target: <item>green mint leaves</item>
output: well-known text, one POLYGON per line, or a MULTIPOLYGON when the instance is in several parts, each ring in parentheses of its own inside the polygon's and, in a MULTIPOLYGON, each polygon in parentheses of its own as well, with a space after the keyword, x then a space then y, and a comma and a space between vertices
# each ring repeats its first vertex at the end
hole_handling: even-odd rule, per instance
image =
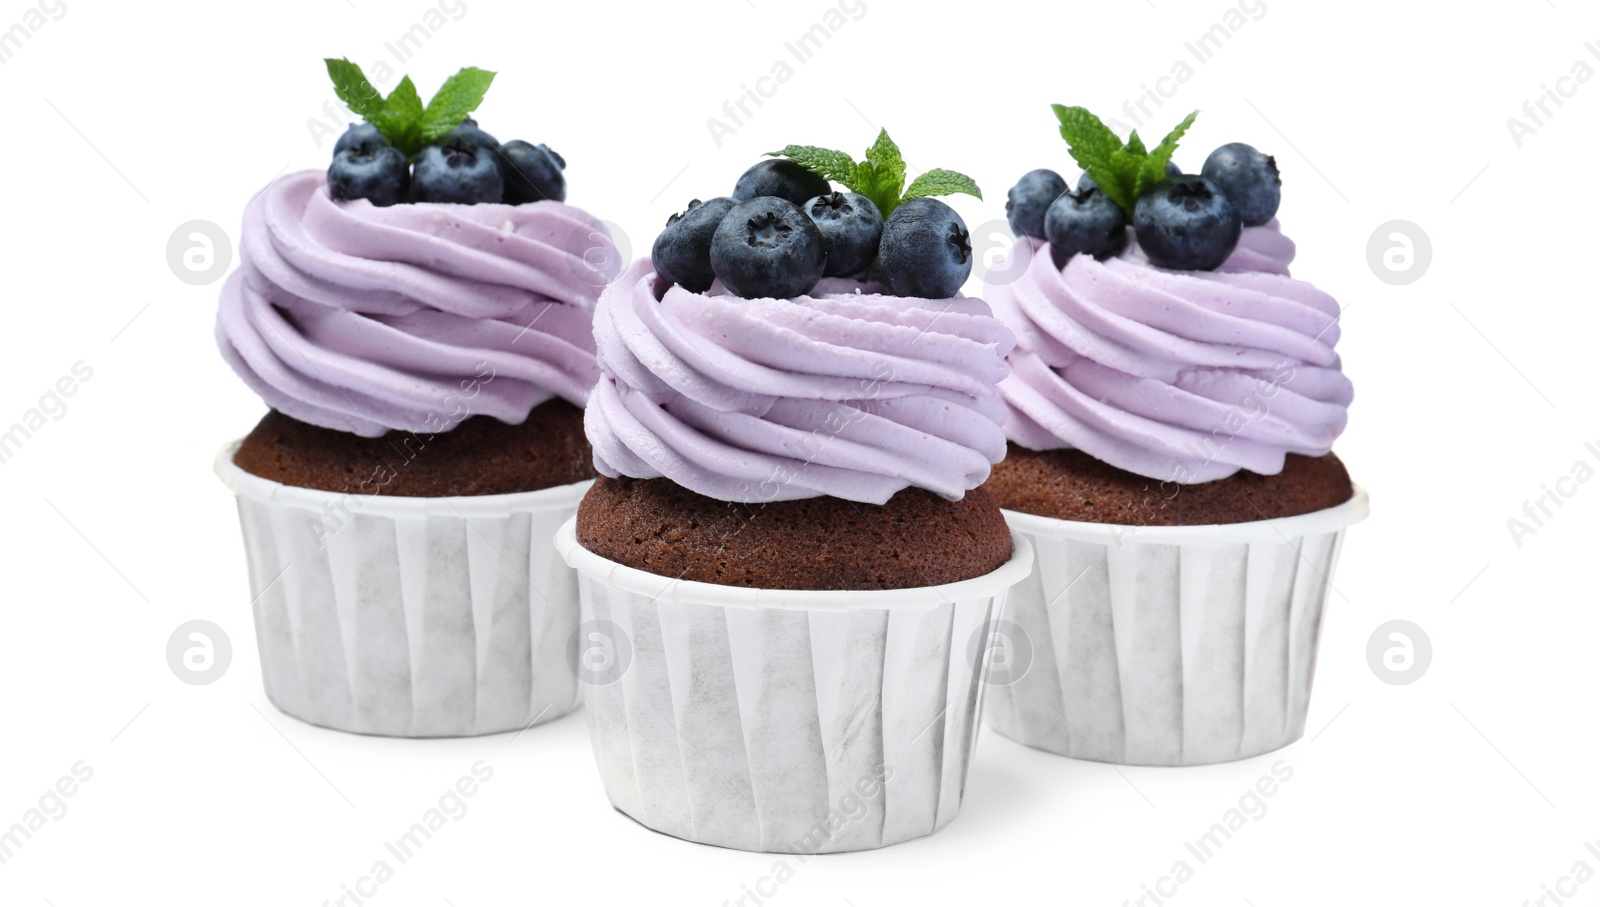
POLYGON ((852 191, 858 191, 853 186, 856 176, 857 164, 852 156, 844 152, 809 146, 789 145, 780 151, 768 153, 768 156, 784 157, 821 176, 830 181, 852 186, 852 191))
POLYGON ((443 136, 471 114, 482 102, 495 76, 494 72, 467 66, 447 79, 429 102, 422 116, 425 140, 432 140, 443 136))
POLYGON ((354 112, 376 128, 388 142, 408 156, 413 156, 426 145, 443 137, 469 116, 481 103, 495 76, 494 72, 471 67, 463 68, 445 82, 425 107, 410 76, 404 77, 386 99, 369 81, 359 66, 346 59, 327 58, 325 62, 337 96, 354 112))
POLYGON ((981 191, 973 179, 958 172, 937 168, 924 172, 906 186, 906 166, 900 151, 884 129, 859 163, 848 153, 812 146, 790 145, 767 156, 786 158, 821 176, 871 200, 886 219, 902 202, 912 198, 963 193, 982 199, 981 191))
POLYGON ((1131 217, 1137 200, 1148 189, 1165 178, 1167 166, 1180 140, 1196 119, 1198 111, 1192 112, 1159 142, 1154 149, 1147 150, 1135 129, 1124 144, 1098 117, 1081 107, 1071 107, 1055 104, 1052 109, 1060 123, 1060 133, 1068 144, 1070 155, 1100 187, 1105 194, 1131 217))
POLYGON ((961 173, 940 168, 935 168, 921 174, 913 180, 903 193, 902 201, 920 197, 947 195, 961 193, 972 195, 981 199, 981 191, 973 179, 961 173))

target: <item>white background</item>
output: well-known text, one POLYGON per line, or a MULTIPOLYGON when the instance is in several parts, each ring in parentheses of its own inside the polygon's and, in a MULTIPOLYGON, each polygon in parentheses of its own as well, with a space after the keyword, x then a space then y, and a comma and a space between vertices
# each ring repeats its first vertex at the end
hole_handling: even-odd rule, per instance
MULTIPOLYGON (((987 198, 952 201, 973 228, 1001 216, 1005 191, 1024 170, 1048 165, 1075 176, 1046 105, 1077 102, 1110 115, 1183 58, 1196 70, 1147 129, 1157 135, 1193 107, 1204 111, 1177 159, 1192 170, 1215 145, 1241 139, 1277 155, 1286 181, 1281 221, 1301 247, 1294 273, 1327 289, 1347 307, 1341 351, 1359 394, 1338 450, 1373 497, 1373 518, 1351 530, 1328 613, 1307 738, 1277 755, 1200 770, 1117 769, 1033 752, 984 731, 959 819, 937 835, 877 852, 811 859, 766 904, 1135 903, 1256 780, 1281 758, 1294 777, 1168 904, 1524 904, 1585 862, 1600 872, 1595 752, 1595 545, 1600 526, 1600 481, 1585 485, 1519 547, 1505 522, 1597 448, 1594 152, 1600 81, 1585 84, 1518 148, 1505 121, 1581 59, 1600 69, 1583 42, 1600 39, 1600 14, 1575 0, 1517 0, 1461 5, 1365 0, 1311 6, 1272 0, 1204 65, 1183 46, 1223 19, 1227 2, 1012 3, 865 5, 807 64, 794 64, 784 46, 823 18, 829 0, 554 4, 468 0, 405 66, 425 95, 462 64, 500 72, 479 119, 494 134, 549 143, 567 157, 571 201, 622 227, 637 254, 687 198, 721 195, 759 154, 793 141, 860 151, 886 125, 917 169, 941 166, 973 174, 987 198), (1413 620, 1431 637, 1435 660, 1416 684, 1389 686, 1367 664, 1367 637, 1394 618, 1413 620), (1413 221, 1432 239, 1432 263, 1419 281, 1392 287, 1368 268, 1367 238, 1390 219, 1413 221), (718 148, 705 121, 782 58, 796 73, 718 148)), ((211 336, 218 284, 192 286, 173 275, 164 250, 179 223, 206 219, 234 235, 246 199, 281 170, 327 165, 306 124, 332 96, 319 58, 344 55, 370 65, 430 7, 414 2, 66 3, 2 65, 4 313, 0 426, 11 424, 80 359, 94 375, 0 470, 5 586, 0 652, 0 828, 18 820, 79 759, 95 773, 0 871, 0 902, 60 907, 104 903, 319 905, 338 898, 477 759, 494 777, 369 903, 472 907, 531 901, 723 905, 770 872, 776 858, 687 844, 646 831, 608 808, 592 763, 582 713, 512 738, 415 741, 362 738, 309 727, 272 710, 260 687, 234 503, 209 469, 216 448, 248 430, 264 409, 220 361, 211 336), (163 653, 172 629, 195 617, 219 623, 235 645, 231 669, 209 687, 180 683, 163 653)), ((0 31, 24 20, 29 3, 4 0, 0 31)), ((1600 878, 1567 903, 1600 905, 1600 878)))

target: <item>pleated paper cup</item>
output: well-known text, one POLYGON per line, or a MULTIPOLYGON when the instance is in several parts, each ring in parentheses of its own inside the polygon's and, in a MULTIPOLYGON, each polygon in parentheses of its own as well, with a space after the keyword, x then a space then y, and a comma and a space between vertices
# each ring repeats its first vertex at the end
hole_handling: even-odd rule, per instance
POLYGON ((1028 541, 1018 537, 1012 559, 992 573, 966 581, 914 589, 877 591, 763 590, 675 580, 618 564, 584 549, 576 540, 574 519, 556 534, 556 548, 577 569, 584 619, 572 657, 585 683, 592 744, 607 795, 617 809, 651 829, 691 841, 751 851, 810 854, 874 849, 936 832, 957 815, 973 750, 988 662, 979 652, 1011 586, 1027 576, 1033 557, 1028 541))
POLYGON ((288 486, 247 473, 233 463, 236 443, 219 454, 215 470, 236 495, 248 563, 256 634, 267 697, 279 711, 316 725, 349 732, 406 737, 470 736, 522 729, 568 714, 581 703, 581 690, 564 654, 579 617, 575 574, 555 552, 551 540, 558 526, 572 515, 590 482, 516 494, 430 498, 338 493, 288 486))
POLYGON ((1178 766, 1227 762, 1278 750, 1304 735, 1321 623, 1345 528, 1368 515, 1368 495, 1358 487, 1350 502, 1291 518, 1212 526, 1128 526, 1075 522, 1004 511, 1012 530, 1032 541, 1038 566, 1011 594, 1006 618, 1017 648, 1031 651, 1031 662, 1016 680, 990 690, 989 724, 996 732, 1029 746, 1070 757, 1129 765, 1178 766))

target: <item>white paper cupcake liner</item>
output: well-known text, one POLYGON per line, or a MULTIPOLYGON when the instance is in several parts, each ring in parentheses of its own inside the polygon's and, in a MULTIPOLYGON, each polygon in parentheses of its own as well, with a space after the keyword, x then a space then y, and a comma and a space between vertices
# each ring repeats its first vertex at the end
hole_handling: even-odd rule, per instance
POLYGON ((1006 617, 1023 635, 1033 659, 1019 680, 991 689, 988 722, 995 731, 1029 746, 1076 758, 1131 765, 1176 766, 1227 762, 1277 750, 1304 734, 1323 612, 1345 527, 1368 515, 1368 495, 1358 487, 1352 500, 1336 507, 1285 519, 1212 526, 1138 527, 1074 522, 1004 511, 1011 528, 1034 543, 1038 567, 1010 595, 1006 617))
POLYGON ((593 747, 606 792, 614 807, 652 829, 695 842, 778 854, 867 850, 930 834, 947 824, 958 812, 975 740, 987 662, 969 654, 969 643, 998 617, 1009 588, 1029 573, 1031 546, 1019 537, 1012 559, 991 574, 954 584, 893 591, 814 591, 762 590, 674 580, 623 566, 579 546, 573 520, 559 529, 555 546, 578 571, 584 619, 580 634, 588 686, 586 697, 593 747))
POLYGON ((237 443, 221 451, 214 468, 236 495, 247 557, 257 639, 267 697, 279 711, 313 724, 350 732, 408 737, 465 736, 518 730, 565 715, 581 704, 581 690, 564 653, 579 616, 575 574, 555 552, 551 540, 559 525, 573 514, 589 482, 517 494, 432 498, 336 493, 288 486, 247 473, 232 463, 237 443))

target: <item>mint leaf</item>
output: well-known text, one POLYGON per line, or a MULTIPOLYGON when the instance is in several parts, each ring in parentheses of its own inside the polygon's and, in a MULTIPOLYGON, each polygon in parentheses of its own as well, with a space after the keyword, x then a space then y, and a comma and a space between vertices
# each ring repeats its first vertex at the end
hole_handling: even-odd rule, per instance
POLYGON ((409 76, 405 76, 385 101, 385 111, 411 119, 420 119, 424 111, 422 102, 415 86, 409 76))
POLYGON ((786 158, 831 181, 842 184, 850 191, 869 198, 886 219, 904 200, 917 197, 963 193, 982 198, 980 189, 971 178, 957 172, 935 168, 922 174, 907 188, 905 181, 907 167, 899 149, 885 130, 880 130, 878 137, 865 153, 865 160, 857 162, 846 153, 813 146, 791 145, 768 155, 786 158))
POLYGON ((447 80, 429 102, 421 117, 420 132, 423 143, 434 141, 448 133, 470 115, 481 103, 495 76, 494 72, 466 66, 447 80))
POLYGON ((865 161, 858 164, 856 184, 849 187, 854 191, 868 198, 881 213, 891 211, 898 203, 897 195, 890 183, 892 178, 882 174, 877 165, 869 161, 865 161))
POLYGON ((1130 166, 1125 158, 1114 164, 1111 158, 1105 164, 1095 168, 1084 167, 1103 193, 1122 209, 1131 218, 1138 197, 1133 194, 1138 168, 1136 163, 1130 166))
POLYGON ((905 183, 906 166, 898 146, 893 142, 885 129, 880 129, 880 133, 874 144, 866 150, 866 161, 876 168, 878 187, 886 192, 892 190, 894 199, 898 200, 905 183))
POLYGON ((1060 124, 1060 133, 1069 146, 1069 152, 1076 161, 1087 170, 1086 159, 1103 164, 1113 152, 1124 146, 1117 137, 1098 117, 1081 107, 1066 107, 1056 103, 1052 108, 1060 124))
POLYGON ((1192 112, 1162 139, 1160 143, 1151 151, 1142 171, 1136 191, 1140 194, 1166 177, 1166 169, 1181 139, 1197 118, 1199 110, 1192 112))
POLYGON ((1102 192, 1131 217, 1140 195, 1165 177, 1167 165, 1181 138, 1196 118, 1198 111, 1192 113, 1160 142, 1153 151, 1147 149, 1136 130, 1131 132, 1125 144, 1097 117, 1082 107, 1068 107, 1057 104, 1051 106, 1060 124, 1061 135, 1067 141, 1069 153, 1099 186, 1102 192))
POLYGON ((414 155, 422 146, 420 121, 423 110, 422 102, 411 79, 407 75, 384 101, 384 109, 366 118, 374 125, 389 143, 408 156, 414 155))
POLYGON ((482 101, 495 76, 493 72, 471 67, 463 68, 448 79, 425 107, 412 79, 405 75, 386 99, 372 84, 359 66, 344 58, 326 58, 325 63, 337 95, 350 109, 376 128, 386 141, 411 158, 427 144, 438 140, 460 124, 482 101))
POLYGON ((1067 142, 1070 155, 1116 204, 1131 215, 1134 199, 1130 197, 1132 185, 1124 189, 1117 170, 1113 169, 1113 156, 1124 148, 1123 142, 1097 117, 1082 107, 1068 107, 1057 104, 1051 106, 1060 124, 1060 133, 1067 142))
POLYGON ((383 97, 367 78, 359 66, 346 59, 325 58, 326 67, 338 98, 356 114, 370 121, 372 115, 379 113, 384 109, 385 103, 383 97))
POLYGON ((1199 110, 1192 112, 1162 139, 1160 143, 1150 152, 1150 156, 1163 171, 1169 162, 1180 141, 1197 118, 1199 110))
POLYGON ((791 144, 778 151, 767 153, 767 156, 780 157, 793 161, 808 170, 821 176, 825 179, 843 184, 855 191, 856 165, 853 158, 848 153, 812 146, 804 146, 791 144))
MULTIPOLYGON (((1110 167, 1115 176, 1112 182, 1120 182, 1125 187, 1131 187, 1148 159, 1146 155, 1130 149, 1122 149, 1113 153, 1110 159, 1110 167)), ((1138 200, 1136 194, 1133 200, 1138 200)))
POLYGON ((939 168, 935 168, 917 176, 904 191, 903 200, 920 197, 963 193, 982 199, 981 191, 973 179, 964 174, 939 168))
POLYGON ((897 145, 890 138, 885 130, 881 129, 876 141, 866 151, 865 160, 857 166, 858 184, 853 190, 869 198, 885 218, 899 205, 905 177, 905 165, 897 145))

